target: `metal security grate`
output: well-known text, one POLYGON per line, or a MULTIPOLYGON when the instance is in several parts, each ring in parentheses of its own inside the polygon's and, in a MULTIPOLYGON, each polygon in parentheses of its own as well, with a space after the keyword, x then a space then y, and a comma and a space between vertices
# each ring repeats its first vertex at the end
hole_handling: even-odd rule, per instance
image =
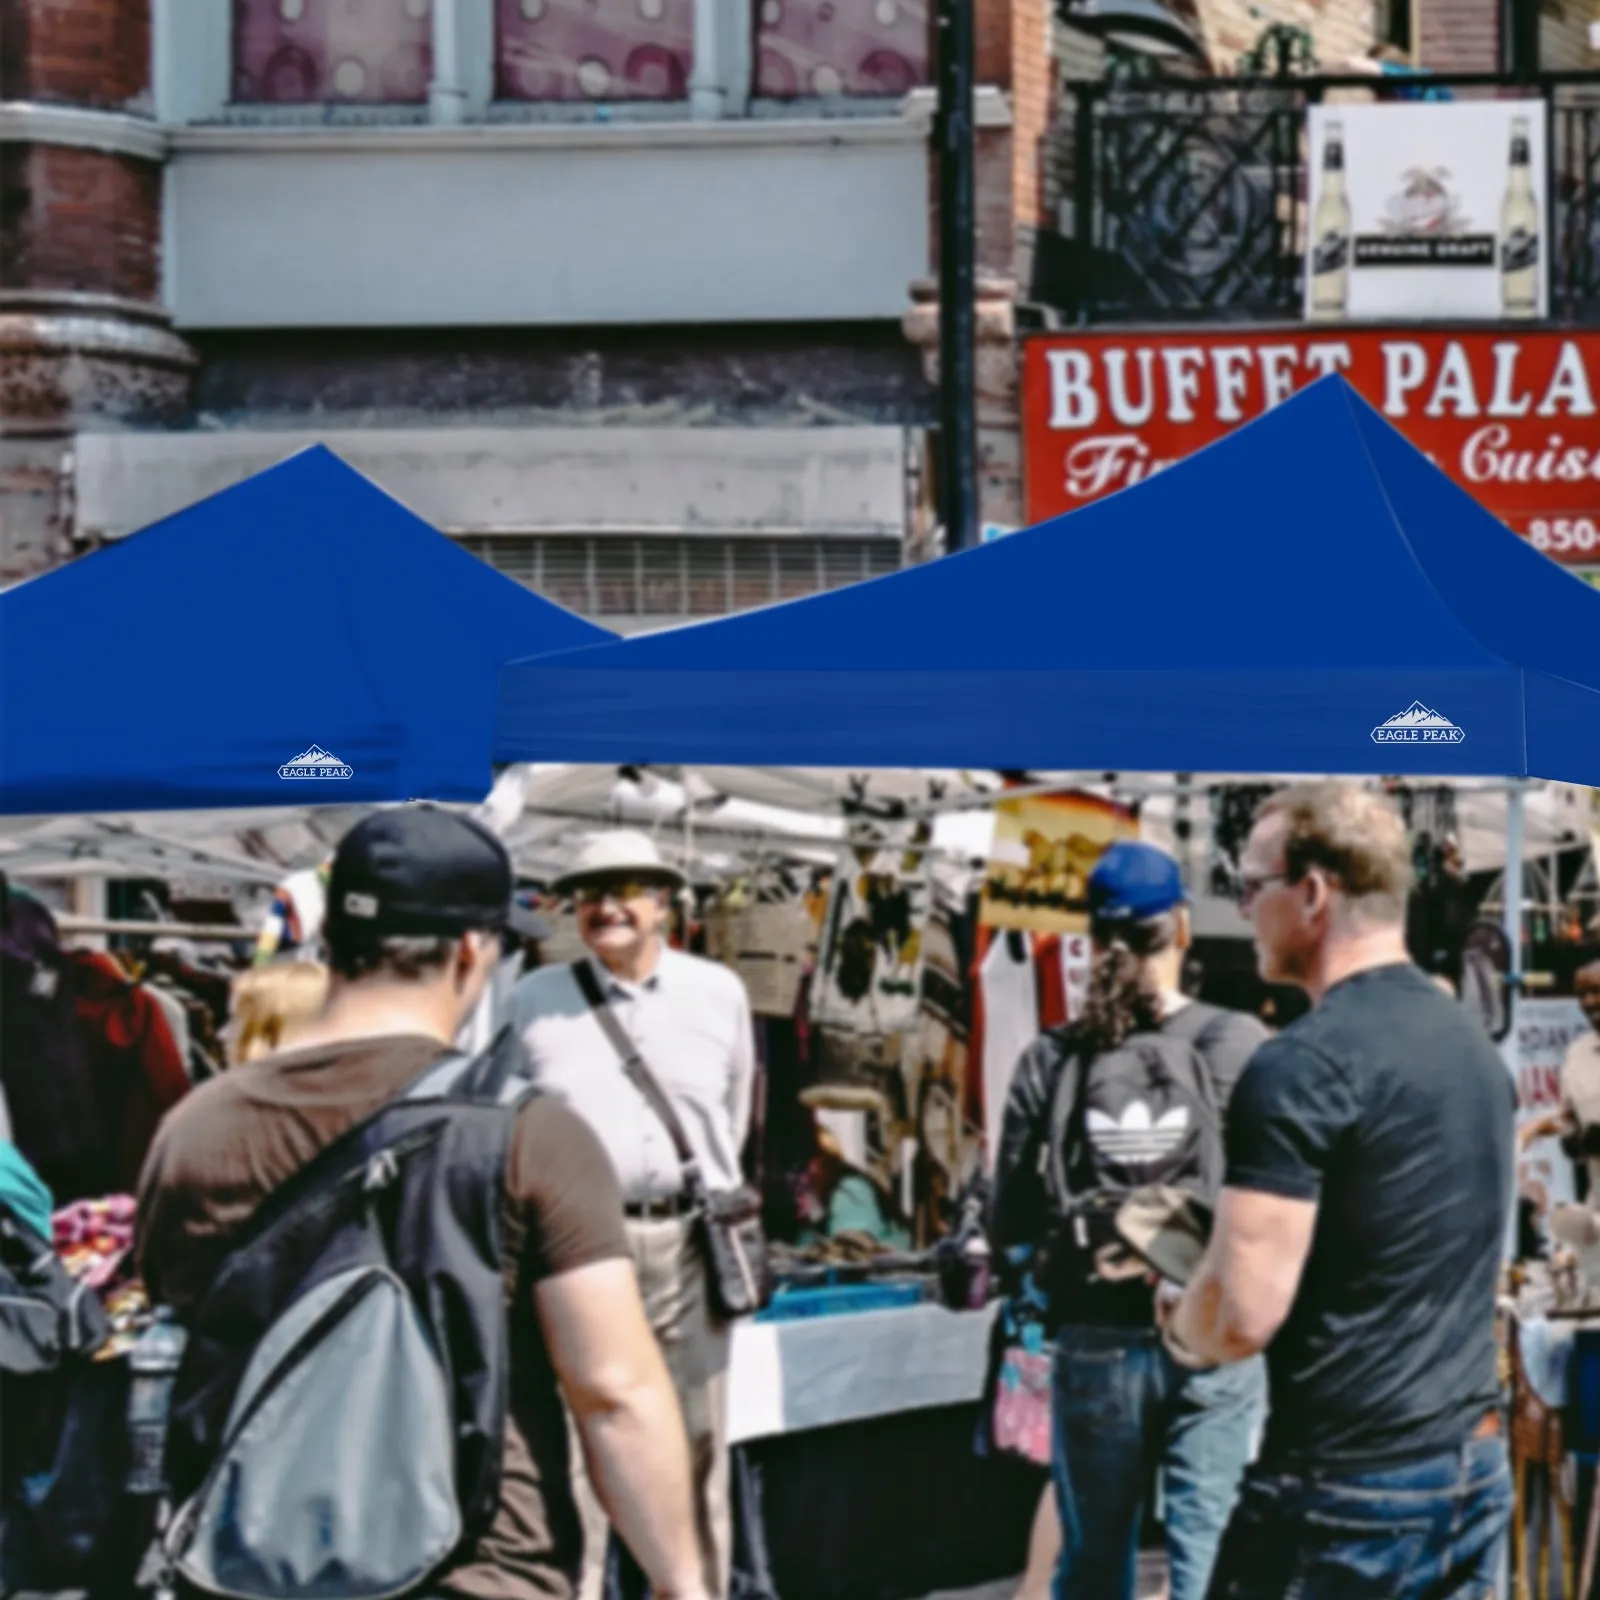
POLYGON ((597 618, 688 618, 720 615, 836 588, 897 570, 902 563, 901 542, 891 539, 652 537, 536 535, 461 536, 461 546, 499 571, 570 610, 597 618))

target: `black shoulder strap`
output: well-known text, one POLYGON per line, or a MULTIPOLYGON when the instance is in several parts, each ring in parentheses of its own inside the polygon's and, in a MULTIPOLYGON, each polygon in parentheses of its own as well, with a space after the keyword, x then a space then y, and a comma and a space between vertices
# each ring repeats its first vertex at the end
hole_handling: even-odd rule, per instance
POLYGON ((1065 1212, 1070 1206, 1071 1194, 1066 1165, 1066 1137, 1084 1075, 1085 1064, 1080 1050, 1076 1048, 1067 1030, 1058 1030, 1051 1036, 1061 1053, 1051 1094, 1045 1136, 1045 1182, 1048 1198, 1057 1212, 1065 1212))
POLYGON ((627 1077, 665 1127, 684 1173, 685 1184, 691 1198, 698 1200, 705 1189, 699 1163, 676 1111, 607 1000, 591 963, 584 958, 571 964, 575 980, 617 1056, 627 1077))

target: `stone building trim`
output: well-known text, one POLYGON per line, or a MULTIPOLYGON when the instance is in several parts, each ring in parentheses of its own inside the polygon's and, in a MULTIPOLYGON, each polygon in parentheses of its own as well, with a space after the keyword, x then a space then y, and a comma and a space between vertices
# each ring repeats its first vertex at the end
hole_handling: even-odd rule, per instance
POLYGON ((0 144, 41 144, 88 149, 158 163, 166 160, 168 145, 166 132, 152 121, 123 113, 28 102, 0 102, 0 144))
POLYGON ((425 153, 443 151, 602 150, 689 148, 832 146, 921 143, 927 136, 927 128, 912 95, 901 115, 865 117, 725 120, 716 122, 504 123, 305 126, 229 123, 168 128, 167 146, 174 154, 279 153, 425 153))

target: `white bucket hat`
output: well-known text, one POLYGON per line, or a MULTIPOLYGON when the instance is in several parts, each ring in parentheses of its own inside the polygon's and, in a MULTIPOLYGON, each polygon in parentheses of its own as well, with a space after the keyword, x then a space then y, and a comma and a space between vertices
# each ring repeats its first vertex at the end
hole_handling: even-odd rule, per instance
POLYGON ((640 831, 618 830, 590 836, 584 841, 572 866, 554 881, 554 893, 566 894, 588 880, 604 877, 618 877, 634 874, 642 878, 654 879, 682 889, 687 880, 678 868, 664 860, 654 840, 640 831))

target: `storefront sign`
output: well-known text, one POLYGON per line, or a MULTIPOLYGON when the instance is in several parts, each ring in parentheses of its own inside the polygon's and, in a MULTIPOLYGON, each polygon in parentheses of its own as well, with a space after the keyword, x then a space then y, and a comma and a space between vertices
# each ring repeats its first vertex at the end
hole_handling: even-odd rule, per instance
POLYGON ((1418 447, 1493 513, 1556 560, 1574 566, 1600 566, 1600 332, 1531 330, 1429 331, 1330 328, 1253 331, 1226 329, 1179 333, 1097 332, 1032 338, 1026 345, 1024 376, 1025 477, 1029 521, 1045 521, 1141 481, 1286 399, 1297 389, 1329 373, 1341 373, 1418 447))
MULTIPOLYGON (((1560 1074, 1570 1043, 1588 1033, 1590 1025, 1576 999, 1523 999, 1516 1002, 1514 1026, 1500 1048, 1517 1084, 1519 1126, 1561 1109, 1560 1074)), ((1545 1207, 1575 1200, 1574 1167, 1555 1139, 1541 1139, 1519 1155, 1519 1181, 1525 1192, 1535 1193, 1545 1207)))
POLYGON ((1483 100, 1452 103, 1315 106, 1307 113, 1313 192, 1306 240, 1305 309, 1308 320, 1325 322, 1387 318, 1412 320, 1531 319, 1546 315, 1545 104, 1542 100, 1483 100))

